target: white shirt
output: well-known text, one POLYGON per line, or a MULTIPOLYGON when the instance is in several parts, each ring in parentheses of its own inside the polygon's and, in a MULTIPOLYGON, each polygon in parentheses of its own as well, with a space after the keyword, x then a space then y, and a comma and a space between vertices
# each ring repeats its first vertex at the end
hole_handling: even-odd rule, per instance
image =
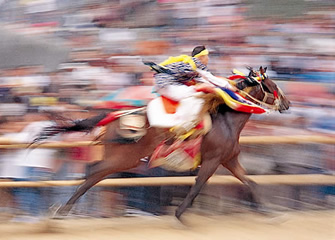
MULTIPOLYGON (((55 167, 55 156, 57 151, 56 149, 33 148, 29 149, 25 149, 25 155, 23 160, 19 162, 23 166, 30 167, 34 167, 47 168, 51 170, 55 167)), ((52 126, 54 122, 48 121, 40 121, 31 123, 23 129, 21 133, 21 137, 20 141, 27 143, 28 142, 32 142, 41 132, 45 127, 52 126)))
MULTIPOLYGON (((25 177, 24 172, 24 168, 21 163, 21 162, 25 157, 26 150, 22 149, 10 149, 8 150, 1 150, 0 159, 0 178, 23 178, 25 177)), ((13 141, 19 141, 20 138, 22 134, 20 133, 11 133, 3 135, 3 137, 11 139, 13 139, 13 141)))

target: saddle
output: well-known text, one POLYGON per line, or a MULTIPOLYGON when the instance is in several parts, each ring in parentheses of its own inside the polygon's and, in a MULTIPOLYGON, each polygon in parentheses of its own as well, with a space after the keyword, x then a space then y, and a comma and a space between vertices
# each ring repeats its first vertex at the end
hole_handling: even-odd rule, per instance
POLYGON ((134 114, 131 114, 120 117, 119 123, 119 127, 116 131, 119 135, 120 136, 127 139, 138 139, 145 135, 147 131, 145 127, 146 122, 146 118, 144 114, 138 114, 132 113, 134 114))

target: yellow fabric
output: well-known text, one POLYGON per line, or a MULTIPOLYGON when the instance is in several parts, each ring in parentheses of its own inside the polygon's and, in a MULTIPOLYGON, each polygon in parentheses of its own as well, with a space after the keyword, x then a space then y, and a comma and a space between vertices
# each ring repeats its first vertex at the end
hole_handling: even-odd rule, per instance
POLYGON ((169 57, 168 59, 158 65, 165 66, 166 66, 166 65, 178 62, 183 62, 191 65, 192 69, 196 70, 195 69, 197 68, 196 65, 191 56, 185 55, 182 55, 174 57, 169 57))
POLYGON ((264 79, 263 78, 259 76, 258 77, 257 75, 256 80, 260 81, 264 79))
POLYGON ((235 81, 231 80, 227 79, 229 80, 227 81, 231 84, 229 85, 236 86, 237 84, 235 81))
POLYGON ((234 99, 227 93, 221 89, 219 88, 215 88, 215 92, 224 99, 224 101, 228 107, 232 108, 230 109, 235 109, 240 105, 250 106, 248 104, 242 103, 234 99))
POLYGON ((194 56, 194 57, 198 58, 199 57, 204 56, 209 54, 209 51, 206 49, 204 49, 204 50, 194 56))
POLYGON ((47 106, 56 105, 58 102, 58 98, 52 97, 33 97, 29 99, 30 104, 33 106, 47 106))
POLYGON ((245 76, 245 74, 241 72, 236 69, 233 69, 233 73, 237 75, 245 76))
MULTIPOLYGON (((159 65, 163 66, 167 66, 166 65, 178 62, 183 62, 191 65, 192 69, 196 70, 197 69, 196 65, 191 56, 185 55, 179 55, 181 56, 171 57, 170 57, 166 60, 159 64, 159 65)), ((201 56, 208 55, 209 53, 207 49, 206 49, 202 51, 201 52, 194 56, 195 57, 197 58, 201 56)))
POLYGON ((197 130, 193 128, 194 129, 192 129, 183 135, 179 136, 178 138, 182 140, 184 140, 193 134, 195 134, 193 133, 197 130))
POLYGON ((199 152, 194 158, 194 164, 192 170, 194 170, 200 165, 201 161, 201 153, 199 152))

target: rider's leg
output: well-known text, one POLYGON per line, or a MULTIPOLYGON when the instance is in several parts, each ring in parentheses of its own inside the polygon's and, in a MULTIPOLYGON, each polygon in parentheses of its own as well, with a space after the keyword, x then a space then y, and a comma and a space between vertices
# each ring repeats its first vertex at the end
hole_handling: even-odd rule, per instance
POLYGON ((200 121, 199 116, 199 114, 203 106, 204 102, 204 100, 200 98, 196 97, 189 97, 180 101, 180 104, 177 109, 175 115, 176 115, 176 119, 180 122, 179 127, 181 127, 188 131, 195 127, 198 123, 200 121))
POLYGON ((151 126, 154 126, 164 128, 169 128, 175 126, 179 126, 183 128, 187 131, 193 128, 198 121, 198 116, 203 106, 204 100, 194 96, 196 92, 193 88, 185 85, 169 85, 165 87, 158 90, 159 93, 164 96, 175 101, 179 101, 179 105, 176 110, 176 113, 172 114, 167 114, 164 110, 162 102, 160 98, 152 100, 148 105, 148 118, 151 126))

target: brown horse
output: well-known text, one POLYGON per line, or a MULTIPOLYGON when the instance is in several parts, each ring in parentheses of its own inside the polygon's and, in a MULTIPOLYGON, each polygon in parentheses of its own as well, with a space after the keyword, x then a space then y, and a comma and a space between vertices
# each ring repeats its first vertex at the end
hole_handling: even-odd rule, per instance
MULTIPOLYGON (((203 138, 201 149, 202 163, 195 182, 184 200, 175 212, 175 216, 179 219, 184 212, 192 203, 206 182, 215 172, 220 165, 224 166, 237 178, 249 188, 253 201, 258 202, 255 192, 255 184, 246 177, 246 172, 240 164, 238 160, 238 156, 240 152, 239 139, 241 132, 251 115, 250 113, 237 112, 222 104, 218 108, 215 114, 211 114, 212 122, 212 128, 203 138)), ((156 147, 166 136, 162 133, 161 129, 148 127, 146 135, 138 141, 133 143, 124 144, 111 141, 117 135, 116 130, 118 126, 118 121, 114 121, 107 125, 107 132, 104 137, 105 143, 105 153, 104 160, 97 163, 92 166, 83 184, 78 187, 76 191, 66 204, 59 209, 57 213, 63 215, 68 213, 75 202, 88 190, 103 179, 110 174, 127 170, 138 166, 141 158, 151 155, 156 147)), ((250 100, 281 112, 288 109, 290 103, 283 93, 272 80, 267 77, 266 70, 261 67, 257 72, 251 70, 251 74, 258 74, 260 81, 251 82, 247 79, 239 79, 236 86, 240 89, 249 89, 246 97, 250 100)), ((59 132, 66 132, 76 130, 82 130, 94 127, 105 115, 85 120, 76 123, 75 126, 66 127, 62 126, 56 131, 51 131, 53 134, 59 132)))

